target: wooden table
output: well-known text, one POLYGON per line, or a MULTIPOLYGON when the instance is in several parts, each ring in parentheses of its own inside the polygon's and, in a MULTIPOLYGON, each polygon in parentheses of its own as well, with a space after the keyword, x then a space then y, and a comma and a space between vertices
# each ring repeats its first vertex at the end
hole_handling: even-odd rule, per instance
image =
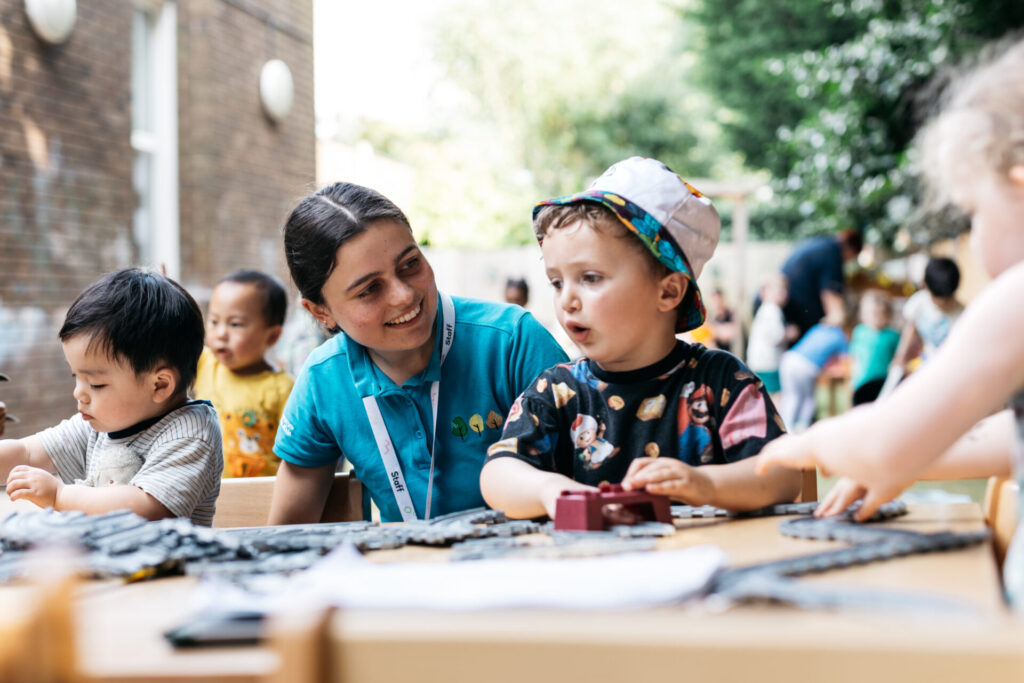
MULTIPOLYGON (((773 606, 743 606, 715 613, 705 604, 614 612, 576 612, 534 609, 469 612, 351 610, 334 614, 328 626, 331 679, 338 681, 574 681, 578 680, 639 681, 684 678, 693 681, 777 681, 820 680, 877 683, 884 681, 1024 681, 1024 625, 1006 613, 990 544, 958 551, 908 557, 801 579, 830 586, 930 593, 963 601, 970 608, 962 613, 910 611, 805 611, 773 606)), ((278 655, 266 647, 175 651, 159 635, 189 615, 193 579, 174 578, 129 585, 101 581, 87 585, 75 607, 81 668, 89 680, 130 681, 218 680, 260 681, 278 666, 278 655)), ((778 517, 746 520, 686 520, 676 535, 660 542, 666 549, 711 543, 721 546, 737 565, 811 553, 844 544, 790 539, 777 534, 778 517)), ((977 504, 911 506, 911 513, 886 525, 923 531, 980 529, 983 522, 977 504)), ((444 561, 445 550, 412 547, 370 554, 377 561, 424 559, 444 561)))

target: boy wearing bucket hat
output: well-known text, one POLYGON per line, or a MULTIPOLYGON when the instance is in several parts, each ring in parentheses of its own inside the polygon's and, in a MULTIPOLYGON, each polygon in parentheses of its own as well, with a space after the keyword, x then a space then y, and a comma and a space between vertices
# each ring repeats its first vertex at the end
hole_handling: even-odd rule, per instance
POLYGON ((534 209, 534 228, 553 290, 558 321, 584 354, 580 359, 545 370, 514 403, 504 425, 502 439, 491 446, 481 476, 481 490, 487 503, 513 517, 553 516, 555 501, 562 490, 593 488, 602 482, 622 483, 625 488, 666 495, 684 503, 745 510, 795 499, 799 489, 799 473, 765 479, 756 477, 750 457, 785 430, 760 381, 733 355, 676 340, 675 334, 697 328, 706 316, 696 279, 718 243, 720 220, 710 201, 657 160, 635 157, 614 164, 584 191, 539 203, 534 209))

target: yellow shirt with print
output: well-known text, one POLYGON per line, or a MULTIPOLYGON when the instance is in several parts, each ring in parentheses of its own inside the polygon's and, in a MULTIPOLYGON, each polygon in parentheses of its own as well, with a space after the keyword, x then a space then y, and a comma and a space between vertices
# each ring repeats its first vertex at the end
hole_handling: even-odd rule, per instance
POLYGON ((223 477, 275 476, 280 462, 272 450, 280 418, 294 381, 287 372, 270 370, 252 375, 238 375, 223 365, 208 348, 204 349, 199 361, 194 388, 194 397, 211 401, 218 414, 222 433, 224 460, 223 477))

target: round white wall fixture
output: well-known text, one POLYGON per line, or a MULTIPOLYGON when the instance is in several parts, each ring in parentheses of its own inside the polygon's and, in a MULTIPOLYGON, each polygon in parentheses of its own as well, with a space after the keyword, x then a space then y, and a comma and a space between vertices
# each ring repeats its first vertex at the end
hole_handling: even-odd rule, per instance
POLYGON ((52 44, 59 44, 64 42, 70 35, 75 25, 77 17, 77 11, 76 0, 25 0, 25 10, 32 28, 41 39, 52 44))
POLYGON ((285 63, 277 58, 268 61, 263 65, 260 75, 260 97, 264 110, 271 119, 276 122, 283 120, 289 114, 293 104, 294 94, 294 83, 291 71, 285 63))

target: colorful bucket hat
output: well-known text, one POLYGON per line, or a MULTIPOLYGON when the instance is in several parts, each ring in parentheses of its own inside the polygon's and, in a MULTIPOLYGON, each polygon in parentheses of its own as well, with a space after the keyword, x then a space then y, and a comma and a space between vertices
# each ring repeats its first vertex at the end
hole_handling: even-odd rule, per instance
POLYGON ((648 158, 633 157, 614 164, 600 176, 584 191, 539 202, 533 209, 533 217, 545 206, 590 202, 601 204, 610 210, 630 232, 636 235, 659 261, 672 271, 682 273, 690 281, 677 323, 677 332, 692 330, 704 323, 706 312, 697 283, 703 268, 714 252, 720 236, 720 218, 709 200, 660 161, 648 158))

